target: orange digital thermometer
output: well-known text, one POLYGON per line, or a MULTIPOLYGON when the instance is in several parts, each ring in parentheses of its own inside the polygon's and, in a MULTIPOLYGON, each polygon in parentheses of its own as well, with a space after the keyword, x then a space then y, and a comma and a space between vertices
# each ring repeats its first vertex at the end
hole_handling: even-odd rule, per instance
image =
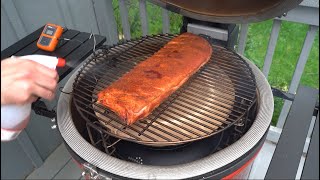
POLYGON ((53 24, 46 24, 37 43, 37 47, 40 49, 51 52, 55 50, 56 47, 63 32, 63 28, 61 26, 53 24))

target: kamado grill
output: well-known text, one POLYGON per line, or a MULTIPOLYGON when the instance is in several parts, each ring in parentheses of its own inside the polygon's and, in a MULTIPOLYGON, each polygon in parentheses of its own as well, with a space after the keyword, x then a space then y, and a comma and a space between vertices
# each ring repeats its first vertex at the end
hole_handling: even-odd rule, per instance
MULTIPOLYGON (((221 37, 211 30, 210 23, 223 21, 230 23, 259 21, 282 14, 301 2, 299 1, 271 1, 265 4, 252 2, 255 6, 239 9, 229 16, 221 14, 207 13, 211 6, 197 5, 190 1, 151 1, 156 4, 189 17, 185 19, 183 29, 198 34, 210 42, 213 52, 209 62, 204 66, 147 117, 129 126, 113 112, 107 108, 97 103, 97 93, 110 85, 138 64, 151 56, 177 35, 166 34, 147 36, 132 40, 122 42, 113 46, 100 46, 70 78, 62 91, 72 93, 60 95, 57 110, 57 120, 59 129, 69 152, 84 170, 84 174, 87 178, 106 179, 215 179, 243 179, 248 178, 252 163, 263 144, 271 121, 273 110, 273 97, 269 84, 258 68, 249 61, 233 51, 230 37, 233 33, 226 29, 221 37)), ((228 2, 223 4, 231 10, 228 2)), ((213 3, 216 1, 204 1, 204 3, 213 3)), ((232 24, 227 27, 237 27, 232 24)))

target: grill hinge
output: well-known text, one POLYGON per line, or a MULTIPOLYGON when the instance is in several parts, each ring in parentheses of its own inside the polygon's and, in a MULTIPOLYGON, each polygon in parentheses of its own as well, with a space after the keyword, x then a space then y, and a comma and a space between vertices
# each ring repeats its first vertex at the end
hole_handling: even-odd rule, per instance
POLYGON ((112 180, 112 178, 104 176, 104 175, 99 174, 96 167, 88 163, 84 163, 83 168, 84 166, 84 171, 82 172, 82 176, 90 179, 103 180, 112 180))
POLYGON ((228 32, 227 30, 214 27, 210 27, 202 25, 190 23, 187 26, 187 31, 192 33, 195 34, 203 34, 219 40, 226 41, 228 40, 228 32))

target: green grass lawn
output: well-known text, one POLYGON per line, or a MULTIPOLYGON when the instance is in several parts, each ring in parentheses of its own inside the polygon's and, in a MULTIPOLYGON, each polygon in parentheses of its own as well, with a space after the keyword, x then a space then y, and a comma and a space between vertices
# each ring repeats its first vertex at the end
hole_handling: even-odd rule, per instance
MULTIPOLYGON (((303 45, 304 39, 308 30, 308 26, 303 24, 288 22, 283 21, 281 25, 280 33, 278 39, 268 80, 272 87, 278 88, 284 91, 288 91, 298 58, 303 45)), ((245 52, 245 56, 252 61, 262 70, 265 56, 272 27, 272 20, 251 24, 250 23, 249 27, 245 52)), ((311 51, 301 79, 301 84, 313 87, 319 89, 319 32, 318 32, 311 51)), ((129 1, 126 1, 128 4, 130 28, 132 38, 140 37, 142 34, 139 10, 139 4, 138 0, 133 0, 129 1)), ((162 33, 162 9, 148 2, 147 3, 148 22, 149 28, 149 34, 155 34, 162 33)), ((170 33, 179 33, 182 22, 181 15, 169 12, 170 22, 170 33)), ((282 108, 283 102, 280 98, 275 98, 275 110, 271 124, 275 125, 282 108)), ((118 0, 113 0, 115 16, 118 26, 118 31, 121 36, 122 33, 122 28, 118 4, 118 0)))

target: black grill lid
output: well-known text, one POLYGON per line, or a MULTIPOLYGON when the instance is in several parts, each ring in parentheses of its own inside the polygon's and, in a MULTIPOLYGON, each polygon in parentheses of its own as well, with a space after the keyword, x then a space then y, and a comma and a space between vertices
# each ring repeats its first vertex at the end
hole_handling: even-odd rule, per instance
POLYGON ((282 15, 292 9, 298 6, 303 0, 148 0, 151 2, 172 11, 188 17, 204 21, 223 23, 246 23, 263 21, 269 19, 282 15))

